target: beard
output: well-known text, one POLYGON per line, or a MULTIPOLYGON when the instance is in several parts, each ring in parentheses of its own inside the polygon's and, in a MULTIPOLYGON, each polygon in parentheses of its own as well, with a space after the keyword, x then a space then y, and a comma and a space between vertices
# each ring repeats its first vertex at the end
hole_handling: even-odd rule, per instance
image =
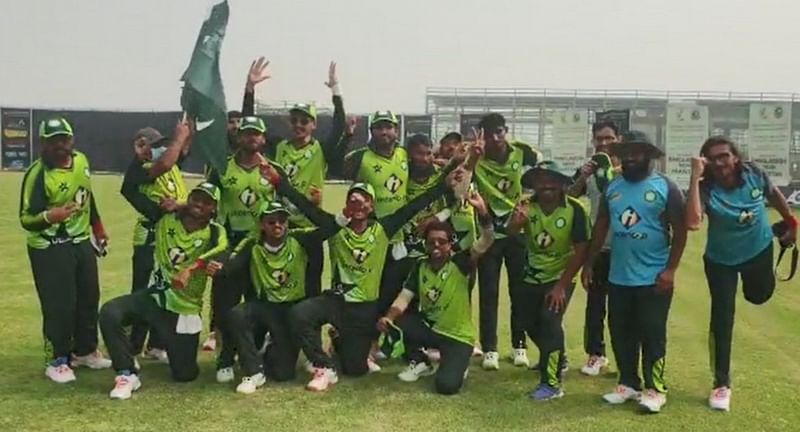
POLYGON ((410 163, 409 168, 409 175, 413 178, 427 178, 431 176, 434 172, 434 166, 432 165, 418 166, 410 163))
POLYGON ((650 172, 650 160, 648 159, 642 162, 622 161, 622 175, 625 180, 632 182, 637 182, 646 178, 650 172))

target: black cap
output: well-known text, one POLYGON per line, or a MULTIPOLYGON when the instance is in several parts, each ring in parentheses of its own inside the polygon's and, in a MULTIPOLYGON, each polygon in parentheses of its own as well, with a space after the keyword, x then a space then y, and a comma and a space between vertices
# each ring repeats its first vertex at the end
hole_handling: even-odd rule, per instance
POLYGON ((641 131, 635 130, 630 130, 623 133, 622 136, 621 142, 612 146, 618 151, 629 146, 640 146, 648 148, 652 156, 658 158, 664 156, 664 152, 654 144, 647 134, 641 131))
POLYGON ((478 128, 486 130, 492 130, 496 129, 500 127, 506 127, 506 121, 503 115, 499 113, 488 113, 482 117, 478 125, 478 128))

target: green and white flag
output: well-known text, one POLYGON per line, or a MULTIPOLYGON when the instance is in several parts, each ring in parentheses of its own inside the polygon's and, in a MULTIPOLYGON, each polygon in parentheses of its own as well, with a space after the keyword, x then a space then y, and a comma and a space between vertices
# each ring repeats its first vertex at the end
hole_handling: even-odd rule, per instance
POLYGON ((193 138, 193 147, 198 150, 207 163, 221 173, 225 173, 227 153, 227 112, 223 87, 219 67, 219 62, 221 47, 225 35, 229 14, 229 4, 225 1, 213 6, 210 15, 203 23, 188 67, 180 79, 184 84, 181 100, 181 107, 195 123, 196 132, 193 138))

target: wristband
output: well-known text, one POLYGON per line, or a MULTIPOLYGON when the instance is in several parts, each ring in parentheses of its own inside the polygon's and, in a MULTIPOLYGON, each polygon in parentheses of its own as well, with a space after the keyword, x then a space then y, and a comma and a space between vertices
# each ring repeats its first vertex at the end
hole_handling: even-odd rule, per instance
POLYGON ((785 220, 786 223, 789 228, 789 229, 796 230, 798 229, 798 219, 794 216, 790 216, 790 218, 786 219, 785 220))
POLYGON ((202 259, 198 259, 195 261, 195 265, 196 269, 202 270, 206 268, 206 261, 202 259))

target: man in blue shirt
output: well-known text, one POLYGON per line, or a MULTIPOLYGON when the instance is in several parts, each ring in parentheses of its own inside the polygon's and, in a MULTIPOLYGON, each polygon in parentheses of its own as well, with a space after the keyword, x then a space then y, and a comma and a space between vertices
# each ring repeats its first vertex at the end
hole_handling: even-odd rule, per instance
POLYGON ((648 412, 659 412, 666 402, 666 385, 664 379, 666 344, 666 325, 672 298, 674 275, 685 247, 687 234, 682 193, 672 181, 660 173, 653 172, 653 160, 665 155, 643 132, 631 131, 623 134, 622 142, 616 145, 614 152, 622 163, 622 175, 611 182, 602 197, 599 212, 593 233, 589 256, 582 275, 584 285, 594 290, 592 268, 604 244, 606 235, 611 236, 611 262, 609 276, 609 323, 612 345, 620 374, 619 383, 614 392, 604 395, 604 399, 610 404, 619 404, 640 397, 640 405, 648 412), (643 358, 642 367, 645 391, 639 396, 641 382, 638 367, 640 353, 643 358))

